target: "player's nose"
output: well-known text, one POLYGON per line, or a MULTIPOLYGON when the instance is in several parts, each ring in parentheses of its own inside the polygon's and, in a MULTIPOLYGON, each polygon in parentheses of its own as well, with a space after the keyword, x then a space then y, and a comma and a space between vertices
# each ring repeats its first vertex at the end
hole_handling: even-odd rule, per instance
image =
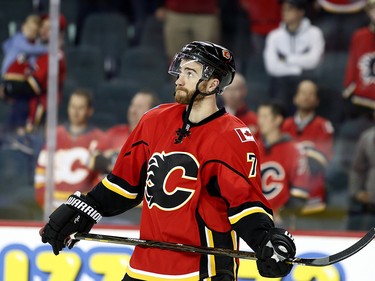
POLYGON ((175 83, 177 86, 181 86, 185 84, 184 83, 183 75, 178 75, 176 80, 175 83))

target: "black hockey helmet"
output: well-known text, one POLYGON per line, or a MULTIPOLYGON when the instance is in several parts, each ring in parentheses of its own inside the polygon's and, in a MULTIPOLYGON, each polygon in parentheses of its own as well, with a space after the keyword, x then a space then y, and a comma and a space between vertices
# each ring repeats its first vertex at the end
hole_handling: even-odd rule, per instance
POLYGON ((210 42, 194 41, 193 42, 186 44, 175 56, 169 68, 168 73, 177 77, 180 73, 180 64, 183 59, 194 60, 201 63, 203 66, 203 71, 201 79, 206 80, 210 79, 212 76, 217 77, 220 81, 217 92, 218 94, 222 93, 226 86, 232 83, 235 73, 235 64, 232 52, 221 46, 210 42))

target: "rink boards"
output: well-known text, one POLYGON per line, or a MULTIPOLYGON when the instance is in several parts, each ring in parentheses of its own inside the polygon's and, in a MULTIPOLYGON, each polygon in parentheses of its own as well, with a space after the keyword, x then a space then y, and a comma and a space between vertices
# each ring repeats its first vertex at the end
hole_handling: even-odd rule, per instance
MULTIPOLYGON (((40 281, 44 280, 57 281, 90 281, 97 280, 106 281, 121 280, 133 249, 129 246, 115 245, 96 242, 82 241, 72 250, 66 250, 56 257, 52 252, 50 246, 41 243, 38 232, 41 225, 33 223, 0 222, 0 280, 7 281, 40 281)), ((315 280, 320 281, 374 281, 375 268, 371 266, 375 258, 375 242, 373 241, 359 253, 335 265, 324 267, 317 267, 295 266, 289 276, 277 279, 265 279, 258 275, 254 261, 241 260, 239 271, 239 280, 256 281, 268 280, 293 281, 315 280)), ((297 256, 312 258, 330 255, 340 251, 355 243, 364 233, 354 233, 302 232, 293 232, 297 248, 297 256)), ((128 228, 96 226, 91 232, 128 237, 138 237, 138 230, 134 228, 128 228)), ((241 250, 251 251, 245 244, 241 242, 241 250)))

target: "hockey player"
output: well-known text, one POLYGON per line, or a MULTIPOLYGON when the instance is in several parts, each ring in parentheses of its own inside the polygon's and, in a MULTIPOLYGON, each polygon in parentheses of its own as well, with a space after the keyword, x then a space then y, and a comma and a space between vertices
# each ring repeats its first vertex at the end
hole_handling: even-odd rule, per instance
MULTIPOLYGON (((50 215, 50 220, 40 231, 44 243, 50 243, 56 256, 66 245, 70 248, 78 241, 67 239, 68 235, 77 231, 88 232, 101 217, 117 215, 143 202, 140 234, 141 238, 203 246, 237 249, 240 236, 256 253, 258 269, 261 275, 268 277, 286 276, 293 266, 284 260, 294 256, 296 249, 290 234, 285 230, 274 227, 271 208, 262 194, 260 177, 258 148, 250 131, 240 120, 217 107, 216 98, 233 79, 235 72, 235 66, 232 53, 224 47, 208 42, 194 41, 184 46, 171 62, 169 73, 177 77, 175 96, 177 103, 161 105, 147 112, 125 143, 113 170, 86 195, 76 193, 50 215)), ((228 257, 203 255, 136 246, 130 260, 124 280, 237 280, 238 260, 228 257)))

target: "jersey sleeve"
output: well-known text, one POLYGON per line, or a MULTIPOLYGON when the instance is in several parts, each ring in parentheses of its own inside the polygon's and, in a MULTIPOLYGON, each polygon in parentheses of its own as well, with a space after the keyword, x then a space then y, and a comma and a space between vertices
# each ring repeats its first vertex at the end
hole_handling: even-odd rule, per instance
POLYGON ((139 124, 129 137, 123 146, 116 161, 115 165, 111 173, 110 173, 87 194, 92 197, 98 205, 98 207, 104 216, 114 216, 132 208, 139 204, 142 201, 146 176, 148 147, 148 143, 145 137, 143 124, 139 124))
POLYGON ((226 203, 228 220, 231 226, 248 245, 254 249, 256 249, 258 237, 263 237, 262 233, 265 233, 270 227, 274 226, 272 214, 273 214, 269 204, 262 192, 261 185, 261 177, 259 159, 259 152, 255 141, 243 142, 235 142, 225 148, 226 153, 221 153, 221 157, 216 160, 209 161, 201 172, 209 177, 206 181, 206 187, 212 196, 221 196, 226 203))

